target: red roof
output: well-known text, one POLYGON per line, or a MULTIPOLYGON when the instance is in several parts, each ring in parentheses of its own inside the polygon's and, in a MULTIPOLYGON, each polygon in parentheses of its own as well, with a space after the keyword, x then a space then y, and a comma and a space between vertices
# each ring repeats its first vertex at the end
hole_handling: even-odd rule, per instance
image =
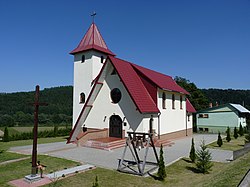
POLYGON ((196 111, 192 104, 191 103, 187 97, 186 102, 186 108, 187 112, 191 113, 195 113, 196 111))
POLYGON ((114 57, 109 56, 109 58, 111 62, 116 70, 123 83, 135 104, 140 112, 141 113, 159 113, 159 109, 158 109, 156 104, 145 87, 143 83, 138 75, 134 69, 131 63, 128 62, 114 57))
POLYGON ((168 90, 170 91, 179 92, 181 93, 190 95, 189 92, 188 92, 177 84, 171 77, 155 71, 139 66, 135 64, 132 64, 132 66, 142 73, 145 76, 153 82, 158 87, 162 89, 168 90))
POLYGON ((92 23, 86 34, 85 34, 83 38, 79 44, 74 50, 70 52, 70 54, 74 54, 85 51, 92 49, 103 52, 110 55, 114 56, 115 54, 112 53, 108 48, 97 27, 95 24, 96 23, 92 23))

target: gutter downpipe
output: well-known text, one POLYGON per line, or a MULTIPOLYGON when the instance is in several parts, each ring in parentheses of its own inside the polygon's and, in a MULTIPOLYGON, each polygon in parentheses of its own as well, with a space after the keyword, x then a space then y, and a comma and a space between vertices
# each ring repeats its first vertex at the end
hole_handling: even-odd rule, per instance
POLYGON ((161 113, 162 112, 158 113, 158 139, 160 139, 160 117, 161 113))

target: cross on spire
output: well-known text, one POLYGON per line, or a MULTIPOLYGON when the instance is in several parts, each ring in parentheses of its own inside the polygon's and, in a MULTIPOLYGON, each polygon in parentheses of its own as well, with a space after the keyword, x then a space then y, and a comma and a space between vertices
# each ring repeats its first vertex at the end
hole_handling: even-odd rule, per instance
POLYGON ((91 14, 92 20, 93 24, 94 23, 94 19, 97 14, 95 11, 91 14))

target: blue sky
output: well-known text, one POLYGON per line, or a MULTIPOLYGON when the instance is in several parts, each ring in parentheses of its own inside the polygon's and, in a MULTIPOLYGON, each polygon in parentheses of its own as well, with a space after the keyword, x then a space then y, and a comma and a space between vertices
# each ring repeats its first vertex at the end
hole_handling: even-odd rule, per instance
POLYGON ((107 1, 95 0, 44 0, 40 1, 28 0, 0 0, 0 92, 32 91, 37 83, 43 88, 68 85, 73 85, 73 56, 69 54, 78 44, 92 22, 90 15, 93 11, 97 11, 96 23, 110 50, 115 53, 118 57, 171 76, 181 76, 195 83, 199 88, 250 89, 250 0, 157 0, 153 1, 137 0, 116 1, 112 0, 107 1))

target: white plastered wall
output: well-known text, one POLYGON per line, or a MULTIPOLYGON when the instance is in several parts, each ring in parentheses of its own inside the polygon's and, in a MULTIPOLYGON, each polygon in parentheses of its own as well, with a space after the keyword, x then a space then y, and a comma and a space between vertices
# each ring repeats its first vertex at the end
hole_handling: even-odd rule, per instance
POLYGON ((73 100, 73 122, 72 126, 74 126, 84 104, 80 102, 80 94, 83 92, 85 95, 85 100, 86 100, 90 92, 92 86, 91 85, 92 82, 96 77, 99 73, 103 65, 103 63, 101 63, 101 56, 103 56, 105 60, 107 56, 99 52, 92 50, 90 50, 85 52, 79 53, 74 55, 74 79, 73 100), (82 60, 82 55, 85 55, 85 60, 83 63, 82 60))
MULTIPOLYGON (((160 132, 161 136, 163 134, 175 132, 175 131, 186 130, 186 101, 185 95, 182 95, 182 109, 180 109, 180 93, 165 91, 158 89, 158 109, 159 107, 161 113, 160 118, 160 132), (166 109, 163 109, 162 104, 162 95, 164 91, 166 95, 166 109), (172 94, 175 94, 175 109, 172 109, 172 94)), ((191 126, 190 124, 187 125, 191 126)))
POLYGON ((119 115, 126 124, 126 126, 123 125, 123 130, 125 130, 125 137, 127 131, 148 132, 149 121, 150 115, 141 114, 136 108, 134 103, 130 97, 126 89, 122 83, 118 75, 110 75, 113 70, 111 63, 107 63, 108 67, 107 75, 103 83, 103 85, 99 93, 87 118, 84 123, 86 127, 91 128, 97 128, 101 129, 105 128, 109 128, 109 118, 113 115, 119 115), (122 97, 118 104, 113 104, 110 95, 110 91, 114 88, 119 88, 122 94, 122 97))

